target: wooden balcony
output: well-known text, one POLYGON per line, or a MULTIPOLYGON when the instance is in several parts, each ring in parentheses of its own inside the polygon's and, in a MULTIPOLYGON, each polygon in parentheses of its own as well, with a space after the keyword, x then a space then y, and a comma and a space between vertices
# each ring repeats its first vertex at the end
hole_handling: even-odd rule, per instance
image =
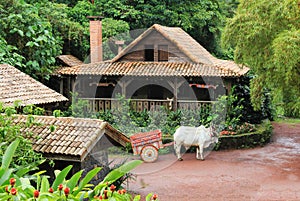
MULTIPOLYGON (((168 108, 166 109, 174 110, 174 104, 178 104, 177 105, 176 109, 189 110, 194 110, 202 108, 210 109, 212 104, 215 101, 203 101, 183 100, 179 100, 175 103, 171 100, 147 99, 130 99, 130 107, 134 110, 138 112, 145 111, 143 110, 150 111, 158 111, 162 106, 168 108)), ((119 99, 109 98, 79 98, 82 100, 86 100, 88 103, 88 111, 92 112, 105 111, 120 107, 120 101, 119 99)))

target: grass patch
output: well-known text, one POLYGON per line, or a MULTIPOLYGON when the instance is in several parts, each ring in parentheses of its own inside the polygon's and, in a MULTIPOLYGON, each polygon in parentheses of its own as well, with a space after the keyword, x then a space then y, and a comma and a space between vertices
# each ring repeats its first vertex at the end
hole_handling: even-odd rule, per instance
POLYGON ((275 121, 275 122, 280 123, 295 124, 299 124, 300 123, 300 119, 298 118, 299 119, 294 118, 282 117, 281 118, 277 118, 275 121))

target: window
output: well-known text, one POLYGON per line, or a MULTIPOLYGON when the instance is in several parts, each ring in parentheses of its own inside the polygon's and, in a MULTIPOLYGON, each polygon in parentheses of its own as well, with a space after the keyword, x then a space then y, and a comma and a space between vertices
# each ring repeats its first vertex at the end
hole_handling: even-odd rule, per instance
POLYGON ((145 52, 144 59, 145 57, 144 61, 154 61, 154 46, 152 45, 145 45, 145 52))
POLYGON ((169 54, 168 53, 168 45, 159 45, 158 48, 158 61, 168 61, 169 54))

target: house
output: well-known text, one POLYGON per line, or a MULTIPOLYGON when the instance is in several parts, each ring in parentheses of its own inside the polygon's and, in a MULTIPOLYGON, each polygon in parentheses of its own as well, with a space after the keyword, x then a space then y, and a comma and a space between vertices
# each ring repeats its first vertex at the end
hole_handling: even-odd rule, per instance
POLYGON ((148 110, 153 110, 162 105, 166 106, 171 105, 173 110, 180 109, 196 109, 211 103, 220 95, 226 94, 231 90, 231 86, 235 83, 240 76, 244 76, 248 72, 249 68, 240 66, 232 61, 222 60, 214 57, 194 39, 179 27, 168 27, 155 24, 144 32, 121 51, 111 61, 102 61, 101 17, 90 17, 90 23, 91 63, 61 69, 56 73, 66 80, 70 80, 72 91, 78 93, 80 98, 89 101, 91 110, 98 111, 108 110, 115 106, 117 94, 120 94, 126 98, 131 100, 131 107, 137 111, 148 110))
MULTIPOLYGON (((107 172, 108 162, 108 149, 113 146, 124 146, 131 141, 126 136, 111 126, 111 125, 104 121, 96 119, 91 119, 67 117, 39 116, 33 116, 36 124, 21 129, 21 133, 32 133, 32 137, 31 139, 33 146, 33 150, 44 155, 43 156, 55 162, 55 166, 51 167, 46 164, 42 165, 41 169, 46 169, 51 176, 54 176, 53 171, 57 169, 63 170, 62 169, 69 165, 73 165, 72 174, 84 168, 85 173, 97 166, 100 167, 104 167, 102 171, 100 171, 96 179, 101 180, 107 172), (49 127, 54 126, 55 129, 52 133, 49 127)), ((26 115, 16 115, 14 123, 19 124, 26 123, 28 116, 26 115)))
POLYGON ((37 106, 42 107, 47 111, 51 111, 61 103, 64 103, 68 101, 68 99, 59 93, 49 88, 48 87, 32 78, 28 75, 22 72, 16 68, 10 65, 6 64, 0 64, 0 101, 6 106, 12 106, 15 101, 20 101, 21 106, 31 105, 32 104, 37 106))

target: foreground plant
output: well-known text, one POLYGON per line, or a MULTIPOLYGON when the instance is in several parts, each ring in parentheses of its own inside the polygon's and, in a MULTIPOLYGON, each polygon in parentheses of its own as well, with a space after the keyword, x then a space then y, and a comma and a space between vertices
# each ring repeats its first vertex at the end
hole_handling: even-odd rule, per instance
MULTIPOLYGON (((82 179, 83 169, 76 173, 69 179, 66 178, 72 167, 71 165, 66 167, 61 171, 55 171, 56 177, 51 186, 48 179, 50 177, 42 174, 46 171, 39 172, 32 175, 27 174, 27 172, 23 175, 21 171, 16 172, 14 168, 9 168, 15 152, 20 141, 17 139, 9 145, 2 158, 2 163, 0 169, 0 200, 19 201, 33 200, 42 201, 62 201, 67 200, 71 201, 92 200, 105 200, 128 201, 132 200, 136 201, 140 200, 140 196, 138 194, 133 198, 131 194, 127 193, 124 189, 117 192, 116 187, 113 183, 121 177, 142 163, 140 160, 135 160, 128 162, 113 170, 97 185, 95 187, 89 183, 102 168, 98 167, 88 172, 82 179)), ((153 196, 149 194, 146 199, 148 201, 153 200, 157 200, 157 196, 153 196)))

